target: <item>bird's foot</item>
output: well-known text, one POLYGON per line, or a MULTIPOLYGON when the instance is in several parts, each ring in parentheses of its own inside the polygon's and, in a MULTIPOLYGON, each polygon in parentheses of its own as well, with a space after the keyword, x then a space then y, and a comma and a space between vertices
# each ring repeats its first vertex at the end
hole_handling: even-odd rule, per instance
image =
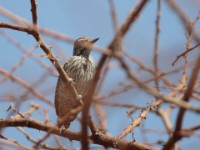
POLYGON ((84 104, 82 100, 83 99, 82 95, 78 95, 76 98, 77 102, 78 100, 79 102, 83 107, 84 104))
POLYGON ((67 130, 67 128, 63 125, 59 128, 59 132, 62 133, 66 132, 67 130))
POLYGON ((71 78, 69 78, 68 81, 68 83, 72 85, 76 85, 76 82, 71 78))

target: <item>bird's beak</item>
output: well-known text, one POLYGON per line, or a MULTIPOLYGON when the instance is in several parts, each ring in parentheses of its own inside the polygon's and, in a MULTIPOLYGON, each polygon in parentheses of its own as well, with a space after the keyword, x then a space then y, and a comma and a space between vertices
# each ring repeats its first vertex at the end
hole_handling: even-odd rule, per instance
POLYGON ((91 40, 92 45, 93 44, 100 39, 98 38, 94 38, 96 39, 91 40))

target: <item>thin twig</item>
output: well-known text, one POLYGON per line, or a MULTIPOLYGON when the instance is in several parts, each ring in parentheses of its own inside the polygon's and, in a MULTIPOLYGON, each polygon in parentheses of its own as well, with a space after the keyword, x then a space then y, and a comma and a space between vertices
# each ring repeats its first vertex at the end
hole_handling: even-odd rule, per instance
POLYGON ((149 112, 150 111, 154 108, 161 104, 162 103, 161 99, 160 101, 156 101, 150 104, 146 109, 142 111, 140 115, 130 123, 128 127, 123 130, 123 132, 119 133, 121 134, 116 137, 117 140, 121 139, 127 135, 129 133, 136 127, 140 126, 141 122, 147 118, 147 115, 149 112))
POLYGON ((176 57, 176 59, 172 62, 172 66, 174 66, 177 61, 182 57, 183 57, 188 53, 193 50, 199 47, 200 45, 200 43, 196 44, 198 45, 193 46, 193 47, 188 49, 176 57))
POLYGON ((34 25, 37 25, 37 7, 36 0, 31 0, 31 5, 32 19, 34 21, 32 21, 34 25))
POLYGON ((158 59, 158 47, 159 39, 160 27, 160 23, 161 7, 161 0, 157 0, 157 9, 156 24, 156 30, 155 34, 154 49, 154 55, 153 60, 154 68, 155 84, 157 90, 159 91, 159 80, 158 76, 159 72, 158 59))

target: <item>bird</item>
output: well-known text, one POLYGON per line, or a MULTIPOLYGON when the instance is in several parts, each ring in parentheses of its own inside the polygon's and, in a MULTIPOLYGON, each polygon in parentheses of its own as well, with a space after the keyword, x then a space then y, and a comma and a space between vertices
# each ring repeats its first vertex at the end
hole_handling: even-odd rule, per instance
MULTIPOLYGON (((90 54, 92 47, 92 46, 95 42, 99 40, 99 38, 91 39, 93 38, 87 37, 80 37, 74 42, 73 55, 73 56, 69 58, 63 67, 64 70, 67 74, 72 80, 74 84, 78 94, 82 96, 83 103, 84 103, 84 99, 88 96, 92 81, 95 71, 94 59, 93 58, 90 54)), ((61 77, 60 75, 59 75, 56 87, 54 103, 57 116, 58 116, 57 121, 57 126, 61 128, 65 129, 69 128, 70 124, 77 116, 80 111, 72 113, 72 110, 80 106, 80 102, 75 98, 70 89, 69 84, 71 83, 66 83, 61 77), (65 118, 64 120, 62 119, 65 118)))

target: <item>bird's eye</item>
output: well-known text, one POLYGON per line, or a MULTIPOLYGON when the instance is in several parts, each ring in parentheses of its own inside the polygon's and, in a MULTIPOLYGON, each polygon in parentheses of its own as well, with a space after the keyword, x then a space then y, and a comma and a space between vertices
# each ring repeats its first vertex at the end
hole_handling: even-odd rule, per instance
POLYGON ((81 40, 80 43, 85 43, 87 41, 85 40, 81 40))

